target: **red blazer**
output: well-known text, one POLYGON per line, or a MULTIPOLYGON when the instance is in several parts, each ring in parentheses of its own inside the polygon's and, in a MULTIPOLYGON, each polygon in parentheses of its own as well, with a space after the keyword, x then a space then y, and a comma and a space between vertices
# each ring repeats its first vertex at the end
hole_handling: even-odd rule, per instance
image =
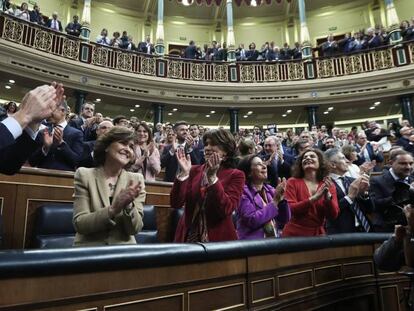
MULTIPOLYGON (((290 220, 283 229, 282 235, 283 237, 292 236, 310 236, 325 235, 325 229, 324 229, 326 218, 335 219, 339 213, 339 206, 338 204, 335 185, 333 185, 328 189, 332 195, 332 200, 327 200, 323 197, 312 203, 310 202, 309 197, 311 196, 303 178, 290 178, 287 182, 285 197, 290 207, 292 216, 290 220)), ((319 187, 322 186, 323 182, 319 182, 319 187)))
MULTIPOLYGON (((232 213, 238 207, 245 182, 244 173, 236 169, 220 168, 217 174, 218 180, 216 183, 208 187, 206 193, 207 197, 205 206, 209 241, 218 241, 237 240, 237 234, 232 219, 232 213)), ((172 208, 180 208, 185 207, 185 211, 177 226, 175 237, 175 242, 185 242, 188 230, 192 220, 194 209, 198 200, 200 200, 200 187, 203 171, 205 165, 196 165, 191 168, 189 177, 184 181, 175 180, 171 191, 170 202, 172 208)))

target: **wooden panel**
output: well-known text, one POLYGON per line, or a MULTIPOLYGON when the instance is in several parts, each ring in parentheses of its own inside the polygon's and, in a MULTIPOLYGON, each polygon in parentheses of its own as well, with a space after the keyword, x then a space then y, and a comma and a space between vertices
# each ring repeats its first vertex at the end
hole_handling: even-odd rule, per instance
POLYGON ((256 303, 264 301, 275 298, 275 280, 272 276, 272 278, 264 279, 253 281, 251 283, 251 295, 252 303, 256 303))
POLYGON ((361 262, 347 263, 343 265, 343 273, 344 279, 349 279, 365 277, 369 276, 373 276, 374 272, 373 265, 372 261, 365 261, 361 262))
POLYGON ((315 286, 325 285, 330 283, 335 282, 342 280, 342 269, 341 265, 332 265, 334 266, 319 267, 314 269, 315 281, 315 286))
POLYGON ((215 287, 193 291, 189 292, 189 310, 224 310, 236 308, 245 306, 246 301, 245 296, 245 283, 237 283, 230 285, 215 287))
POLYGON ((161 297, 157 297, 146 299, 127 302, 105 306, 104 305, 104 310, 123 311, 134 311, 138 310, 153 311, 167 310, 172 311, 184 311, 184 294, 179 294, 177 295, 173 295, 161 297))
POLYGON ((277 276, 279 295, 285 295, 311 288, 312 288, 314 283, 313 278, 312 270, 307 270, 305 271, 295 272, 281 275, 277 276))
POLYGON ((380 287, 381 303, 381 305, 382 311, 386 311, 391 310, 396 311, 400 311, 400 299, 397 285, 393 285, 389 286, 386 286, 380 287))
POLYGON ((3 220, 3 233, 4 237, 3 246, 6 247, 12 244, 12 240, 14 229, 14 221, 16 209, 17 186, 12 184, 0 184, 1 204, 1 213, 3 220))

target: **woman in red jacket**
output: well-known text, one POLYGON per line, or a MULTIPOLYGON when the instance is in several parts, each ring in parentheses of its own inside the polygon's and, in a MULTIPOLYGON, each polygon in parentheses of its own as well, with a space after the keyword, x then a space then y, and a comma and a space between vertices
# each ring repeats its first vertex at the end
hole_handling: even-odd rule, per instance
POLYGON ((190 156, 185 154, 184 149, 177 149, 176 154, 180 171, 175 180, 171 192, 171 208, 185 208, 185 212, 178 225, 175 236, 175 242, 207 242, 233 240, 238 239, 232 219, 232 213, 238 207, 245 181, 244 174, 235 168, 235 159, 236 145, 233 135, 228 131, 219 129, 206 132, 203 138, 205 157, 205 164, 191 166, 190 156))
POLYGON ((335 219, 339 213, 339 208, 337 198, 335 185, 328 176, 328 171, 322 151, 315 149, 307 149, 297 159, 293 172, 293 178, 288 179, 285 193, 285 197, 290 207, 292 216, 282 233, 282 237, 295 236, 310 236, 325 235, 325 229, 324 229, 326 218, 335 219))

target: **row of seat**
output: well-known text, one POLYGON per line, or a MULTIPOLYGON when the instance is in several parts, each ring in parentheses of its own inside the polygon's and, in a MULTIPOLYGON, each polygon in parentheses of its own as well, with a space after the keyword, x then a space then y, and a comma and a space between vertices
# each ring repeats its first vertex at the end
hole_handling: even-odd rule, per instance
MULTIPOLYGON (((36 217, 33 240, 30 246, 32 248, 39 248, 43 249, 48 248, 63 248, 72 247, 76 233, 72 222, 73 216, 73 204, 46 204, 37 208, 36 213, 36 217)), ((144 228, 135 237, 138 244, 159 243, 156 216, 156 208, 152 205, 144 205, 144 228)))

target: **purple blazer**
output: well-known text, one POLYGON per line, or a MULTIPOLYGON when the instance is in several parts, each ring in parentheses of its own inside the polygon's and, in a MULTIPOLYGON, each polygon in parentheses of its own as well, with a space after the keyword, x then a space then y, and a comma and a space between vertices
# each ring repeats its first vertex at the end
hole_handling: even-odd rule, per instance
POLYGON ((239 206, 237 210, 237 232, 239 240, 248 239, 264 239, 264 232, 263 227, 265 223, 272 219, 275 219, 277 227, 280 228, 290 220, 290 210, 286 200, 281 201, 276 208, 273 198, 275 190, 271 185, 264 184, 264 187, 267 197, 268 204, 265 204, 255 189, 246 185, 244 187, 243 192, 239 206))

